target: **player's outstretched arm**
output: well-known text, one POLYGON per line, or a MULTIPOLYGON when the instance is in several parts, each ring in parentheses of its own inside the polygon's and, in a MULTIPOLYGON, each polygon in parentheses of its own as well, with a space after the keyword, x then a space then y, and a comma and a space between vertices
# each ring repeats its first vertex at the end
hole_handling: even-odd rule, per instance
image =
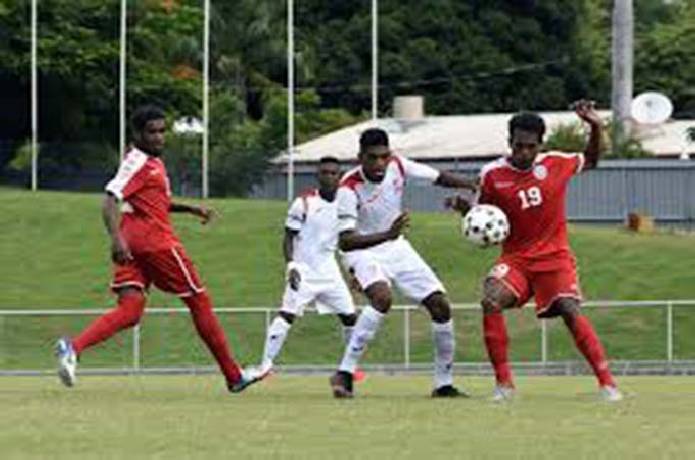
POLYGON ((120 236, 119 229, 119 224, 120 216, 118 199, 111 193, 107 193, 103 201, 102 208, 102 218, 108 234, 111 240, 111 257, 114 262, 119 264, 123 264, 132 259, 132 255, 125 240, 120 236))
POLYGON ((218 212, 211 208, 204 206, 191 205, 180 203, 172 202, 169 209, 169 212, 174 213, 188 213, 198 217, 201 219, 201 224, 206 224, 219 215, 218 212))
POLYGON ((434 183, 435 185, 447 188, 455 188, 466 189, 474 191, 477 189, 477 181, 473 180, 451 173, 447 171, 441 171, 437 179, 434 183))
POLYGON ((342 231, 339 236, 339 249, 346 252, 361 249, 365 249, 398 238, 408 226, 410 218, 408 213, 404 212, 396 218, 389 229, 384 232, 362 235, 353 230, 342 231))
POLYGON ((582 99, 573 103, 572 107, 581 120, 589 124, 590 128, 590 132, 588 142, 584 152, 585 161, 584 165, 584 169, 591 169, 596 167, 599 161, 601 155, 604 148, 603 143, 603 122, 595 109, 595 105, 594 101, 586 100, 582 99))

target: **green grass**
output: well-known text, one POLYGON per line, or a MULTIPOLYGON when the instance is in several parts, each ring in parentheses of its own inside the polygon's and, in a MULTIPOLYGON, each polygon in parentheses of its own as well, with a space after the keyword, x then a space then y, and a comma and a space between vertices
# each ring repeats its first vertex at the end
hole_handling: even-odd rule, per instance
POLYGON ((220 378, 183 376, 175 377, 84 377, 75 389, 64 389, 55 378, 0 378, 0 404, 4 411, 0 423, 0 442, 3 459, 28 458, 486 458, 545 459, 568 458, 688 458, 695 449, 691 426, 692 408, 695 404, 695 379, 684 377, 654 377, 622 378, 621 383, 628 396, 624 402, 613 405, 597 402, 592 378, 532 377, 519 379, 519 398, 510 404, 496 405, 488 401, 491 381, 483 378, 465 378, 465 382, 472 391, 474 398, 436 401, 426 397, 431 383, 428 377, 405 376, 395 377, 371 376, 358 389, 358 397, 351 401, 336 401, 330 397, 325 377, 299 377, 277 376, 238 396, 224 393, 220 378))
MULTIPOLYGON (((0 277, 3 281, 0 309, 107 308, 115 304, 107 289, 110 276, 107 241, 100 218, 100 195, 0 189, 0 228, 4 229, 0 244, 0 277)), ((212 204, 222 213, 222 219, 207 228, 188 216, 175 216, 175 225, 217 304, 226 307, 277 306, 282 293, 284 268, 280 252, 285 203, 249 200, 211 200, 212 204)), ((571 227, 571 239, 578 256, 583 289, 587 299, 695 299, 695 238, 688 235, 634 235, 613 227, 571 227)), ((414 245, 441 276, 454 302, 476 302, 480 295, 480 282, 496 256, 495 250, 477 250, 460 239, 454 214, 415 214, 409 236, 414 245)), ((617 359, 662 359, 665 352, 665 316, 662 308, 589 312, 606 344, 610 356, 617 359)), ((91 318, 39 317, 30 319, 6 318, 0 322, 0 368, 46 368, 53 365, 49 350, 56 336, 77 331, 91 318)), ((143 323, 143 365, 161 365, 209 363, 209 358, 196 339, 187 315, 148 316, 143 323)), ((340 351, 340 333, 332 318, 320 318, 310 315, 297 324, 282 355, 282 363, 333 363, 340 351)), ((222 317, 236 353, 243 361, 257 360, 262 347, 264 321, 261 316, 237 314, 222 317)), ((508 313, 513 360, 538 360, 539 354, 538 324, 530 309, 508 313)), ((485 360, 480 334, 480 321, 478 312, 460 312, 456 314, 459 360, 476 361, 485 360)), ((368 360, 375 362, 400 362, 404 359, 401 342, 403 333, 402 319, 394 313, 370 349, 368 360)), ((676 308, 675 358, 695 358, 695 312, 695 308, 676 308)), ((84 366, 126 365, 130 357, 130 336, 124 333, 98 351, 85 354, 84 366)), ((412 361, 430 361, 431 352, 428 320, 422 312, 412 316, 412 361)), ((555 322, 550 327, 550 359, 579 359, 561 323, 555 322)), ((154 291, 149 304, 156 306, 180 306, 178 299, 154 291)))

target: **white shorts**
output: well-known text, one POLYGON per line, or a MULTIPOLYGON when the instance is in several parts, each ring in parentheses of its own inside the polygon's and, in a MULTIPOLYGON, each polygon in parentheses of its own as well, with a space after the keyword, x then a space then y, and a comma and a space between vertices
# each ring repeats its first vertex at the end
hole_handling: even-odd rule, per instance
POLYGON ((343 262, 353 274, 364 290, 373 284, 382 281, 389 284, 394 283, 403 294, 412 300, 420 303, 434 292, 446 292, 443 285, 436 275, 405 238, 401 237, 393 241, 387 242, 371 248, 343 253, 343 262))
POLYGON ((333 269, 326 270, 319 277, 305 267, 299 266, 301 279, 298 289, 294 291, 287 282, 282 301, 281 311, 302 317, 306 306, 313 303, 319 314, 335 314, 348 315, 355 314, 355 307, 349 290, 336 263, 333 269))

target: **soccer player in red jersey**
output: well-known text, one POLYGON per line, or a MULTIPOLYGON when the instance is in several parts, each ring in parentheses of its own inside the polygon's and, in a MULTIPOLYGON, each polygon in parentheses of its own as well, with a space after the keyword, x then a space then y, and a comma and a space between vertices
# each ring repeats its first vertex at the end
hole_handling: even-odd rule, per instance
POLYGON ((111 256, 114 263, 112 289, 118 297, 117 307, 98 318, 77 336, 70 338, 61 338, 56 345, 60 379, 68 387, 74 386, 77 359, 84 350, 109 338, 121 330, 134 326, 140 321, 146 304, 146 292, 152 284, 164 291, 179 296, 189 308, 197 331, 216 360, 223 373, 230 391, 239 392, 251 383, 234 360, 229 350, 225 333, 212 309, 212 303, 201 282, 195 268, 173 230, 169 216, 171 212, 186 213, 199 217, 204 225, 214 216, 214 211, 205 207, 172 202, 169 181, 165 167, 160 157, 163 151, 166 127, 165 117, 162 110, 154 106, 142 106, 135 111, 131 121, 135 136, 134 146, 128 150, 115 176, 107 185, 103 208, 104 223, 111 240, 111 256))
MULTIPOLYGON (((493 400, 502 401, 513 397, 514 385, 507 352, 509 340, 502 310, 522 306, 534 295, 536 303, 536 313, 539 318, 561 317, 572 335, 577 347, 590 364, 598 380, 601 397, 608 401, 619 401, 623 396, 616 387, 603 347, 589 319, 581 314, 580 307, 581 295, 577 276, 575 258, 568 242, 566 222, 565 197, 570 179, 576 174, 596 167, 602 150, 602 121, 590 101, 582 100, 573 104, 576 114, 590 126, 589 140, 584 153, 570 154, 555 152, 540 153, 545 132, 545 122, 535 113, 519 113, 509 121, 509 140, 512 154, 485 165, 481 172, 478 202, 494 205, 503 210, 510 222, 511 234, 503 244, 501 255, 485 280, 482 304, 484 340, 496 377, 496 386, 493 395, 493 400)), ((469 207, 462 199, 456 199, 454 208, 464 211, 469 207)))

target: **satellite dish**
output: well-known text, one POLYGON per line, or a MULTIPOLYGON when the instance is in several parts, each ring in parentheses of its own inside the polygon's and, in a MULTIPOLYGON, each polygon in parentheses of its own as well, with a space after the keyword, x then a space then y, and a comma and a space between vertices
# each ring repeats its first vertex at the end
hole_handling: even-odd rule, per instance
POLYGON ((633 119, 640 124, 659 124, 664 122, 669 119, 673 111, 673 105, 669 98, 661 93, 653 92, 645 92, 636 97, 631 104, 631 114, 633 119))

